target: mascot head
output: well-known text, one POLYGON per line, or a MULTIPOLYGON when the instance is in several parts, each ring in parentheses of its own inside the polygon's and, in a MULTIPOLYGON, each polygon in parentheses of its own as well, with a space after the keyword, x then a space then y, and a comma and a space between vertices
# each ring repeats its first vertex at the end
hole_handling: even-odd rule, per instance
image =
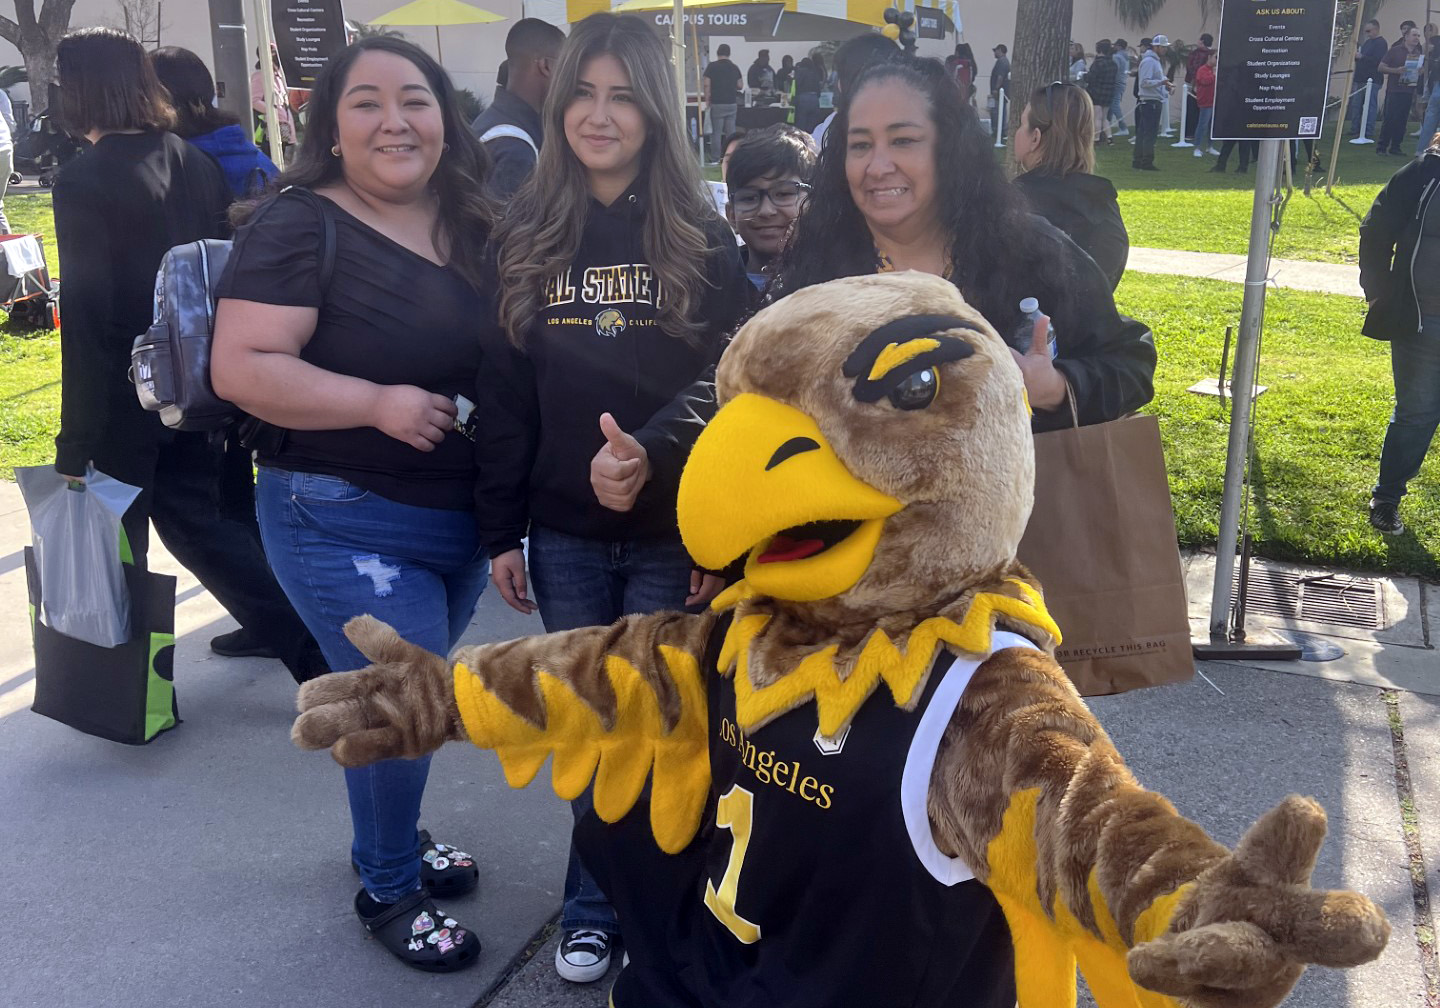
POLYGON ((1011 566, 1030 511, 1033 489, 1033 445, 1022 377, 1010 351, 986 320, 941 278, 913 272, 848 278, 803 289, 758 313, 738 334, 719 364, 717 383, 721 409, 697 442, 682 476, 678 503, 681 532, 694 559, 715 570, 745 556, 745 581, 754 592, 787 603, 817 606, 838 617, 939 606, 1011 566))

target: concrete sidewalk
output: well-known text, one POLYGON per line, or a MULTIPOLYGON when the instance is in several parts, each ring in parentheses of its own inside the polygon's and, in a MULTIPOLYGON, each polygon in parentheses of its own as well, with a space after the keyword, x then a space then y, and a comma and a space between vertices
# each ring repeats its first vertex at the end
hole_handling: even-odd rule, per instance
MULTIPOLYGON (((184 724, 145 747, 129 748, 85 736, 28 711, 33 675, 20 551, 29 536, 15 485, 0 482, 0 848, 7 852, 0 878, 7 906, 0 918, 0 1002, 8 1007, 95 1008, 142 1005, 342 1008, 388 1005, 601 1008, 607 983, 575 988, 553 976, 553 920, 559 905, 571 815, 542 783, 520 793, 506 788, 493 756, 462 746, 449 746, 435 758, 423 822, 440 838, 476 853, 482 868, 480 892, 445 906, 479 934, 485 946, 480 966, 460 975, 434 976, 408 970, 365 939, 349 907, 357 884, 346 861, 349 831, 339 771, 325 755, 297 751, 287 740, 295 690, 278 662, 213 658, 206 641, 234 625, 194 580, 161 555, 155 565, 181 575, 175 680, 184 724)), ((1348 972, 1311 969, 1288 1004, 1305 1008, 1424 1008, 1436 982, 1427 895, 1440 881, 1426 847, 1440 835, 1440 666, 1433 646, 1435 587, 1404 580, 1381 586, 1383 630, 1270 619, 1340 646, 1337 660, 1268 666, 1205 662, 1203 680, 1093 701, 1094 708, 1137 774, 1227 845, 1287 792, 1314 794, 1329 810, 1331 832, 1316 871, 1317 884, 1358 888, 1383 904, 1395 928, 1390 947, 1379 962, 1348 972)), ((467 639, 498 639, 539 630, 538 620, 513 615, 487 592, 467 639)), ((1188 560, 1197 626, 1204 625, 1208 560, 1200 555, 1188 560)))
MULTIPOLYGON (((1127 270, 1145 273, 1177 275, 1221 280, 1238 283, 1244 283, 1248 258, 1242 255, 1131 247, 1126 266, 1127 270)), ((1271 286, 1359 297, 1364 297, 1359 282, 1359 271, 1356 265, 1280 259, 1271 259, 1268 279, 1271 286)))

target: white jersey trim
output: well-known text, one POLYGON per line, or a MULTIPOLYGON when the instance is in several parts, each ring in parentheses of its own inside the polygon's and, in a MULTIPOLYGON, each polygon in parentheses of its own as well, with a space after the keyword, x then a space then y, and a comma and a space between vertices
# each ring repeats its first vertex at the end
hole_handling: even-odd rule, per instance
POLYGON ((487 143, 493 140, 504 138, 518 139, 527 144, 538 158, 538 147, 530 135, 521 127, 509 124, 502 124, 491 127, 478 138, 481 143, 487 143))
MULTIPOLYGON (((921 716, 919 724, 911 742, 902 776, 900 795, 904 820, 915 853, 927 871, 943 885, 951 886, 976 878, 970 867, 962 858, 946 856, 937 846, 929 818, 927 803, 938 747, 956 709, 976 670, 988 658, 988 654, 982 658, 954 657, 921 716)), ((1013 633, 997 630, 992 633, 990 654, 1011 647, 1036 648, 1032 641, 1013 633)))

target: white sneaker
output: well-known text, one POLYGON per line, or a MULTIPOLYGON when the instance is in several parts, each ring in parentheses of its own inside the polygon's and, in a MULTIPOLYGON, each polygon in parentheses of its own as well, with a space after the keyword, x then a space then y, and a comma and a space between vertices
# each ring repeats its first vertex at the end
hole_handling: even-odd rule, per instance
POLYGON ((1208 150, 1209 154, 1218 156, 1221 152, 1217 149, 1211 146, 1208 150))
POLYGON ((580 929, 565 932, 556 952, 555 967, 559 976, 568 981, 576 983, 590 983, 604 976, 610 965, 612 937, 605 932, 591 929, 580 929))
POLYGON ((1129 130, 1123 127, 1122 127, 1117 130, 1112 130, 1112 136, 1122 137, 1129 135, 1129 130))
POLYGON ((1194 158, 1200 158, 1204 156, 1204 152, 1200 149, 1197 148, 1193 153, 1194 158))

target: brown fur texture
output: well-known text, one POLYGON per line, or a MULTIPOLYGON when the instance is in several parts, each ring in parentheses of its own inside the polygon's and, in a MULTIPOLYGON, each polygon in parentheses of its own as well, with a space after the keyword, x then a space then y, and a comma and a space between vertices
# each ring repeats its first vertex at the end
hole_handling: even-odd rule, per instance
POLYGON ((446 660, 403 640, 387 625, 366 614, 350 620, 344 629, 348 638, 372 664, 363 670, 323 676, 303 684, 296 699, 301 714, 292 727, 292 741, 302 749, 331 748, 333 758, 344 767, 361 767, 385 758, 419 758, 449 741, 466 738, 456 705, 446 660))
MULTIPOLYGON (((1343 967, 1375 958, 1390 930, 1379 908, 1358 893, 1313 891, 1308 882, 1324 832, 1324 812, 1311 800, 1292 796, 1254 825, 1232 855, 1136 779, 1048 653, 1054 642, 1032 625, 1009 625, 1039 647, 999 651, 978 669, 947 729, 933 771, 928 809, 937 843, 991 886, 1011 921, 1024 1008, 1073 1004, 1074 957, 1133 1005, 1132 980, 1197 1008, 1270 1008, 1282 1000, 1308 961, 1343 967)), ((850 676, 871 636, 881 631, 900 647, 933 616, 960 618, 982 593, 1019 592, 1011 578, 1027 579, 1014 554, 1029 515, 1034 457, 1021 377, 1008 348, 950 284, 933 277, 902 274, 848 279, 801 290, 764 310, 742 329, 718 367, 720 401, 752 392, 811 417, 853 480, 900 501, 859 580, 843 592, 812 602, 785 601, 737 589, 731 599, 737 623, 755 616, 744 659, 748 686, 772 688, 828 648, 840 680, 850 676), (974 356, 939 366, 939 390, 929 408, 910 411, 858 400, 842 364, 865 336, 889 320, 917 314, 961 315, 977 329, 952 331, 973 345, 974 356)), ((705 725, 694 723, 663 657, 700 658, 715 627, 715 618, 662 614, 579 631, 460 650, 454 657, 503 711, 491 721, 520 739, 522 769, 532 775, 546 753, 532 736, 550 720, 545 704, 583 704, 589 724, 612 730, 619 706, 607 666, 619 660, 634 668, 658 704, 657 734, 684 736, 685 788, 706 788, 705 725)), ((374 663, 368 670, 325 677, 303 687, 295 740, 306 748, 330 746, 345 765, 426 751, 463 733, 447 664, 357 620, 351 636, 374 663)), ((718 485, 748 475, 718 463, 703 490, 723 497, 724 507, 708 506, 705 520, 721 523, 753 487, 718 485)), ((804 677, 781 687, 774 717, 808 703, 804 677)), ((739 555, 759 544, 729 541, 719 524, 711 540, 739 555)), ((555 742, 556 763, 584 770, 587 763, 555 742)), ((702 472, 703 434, 686 477, 702 472)), ((656 739, 626 738, 658 755, 656 739)), ((562 774, 579 794, 578 772, 562 774)))

